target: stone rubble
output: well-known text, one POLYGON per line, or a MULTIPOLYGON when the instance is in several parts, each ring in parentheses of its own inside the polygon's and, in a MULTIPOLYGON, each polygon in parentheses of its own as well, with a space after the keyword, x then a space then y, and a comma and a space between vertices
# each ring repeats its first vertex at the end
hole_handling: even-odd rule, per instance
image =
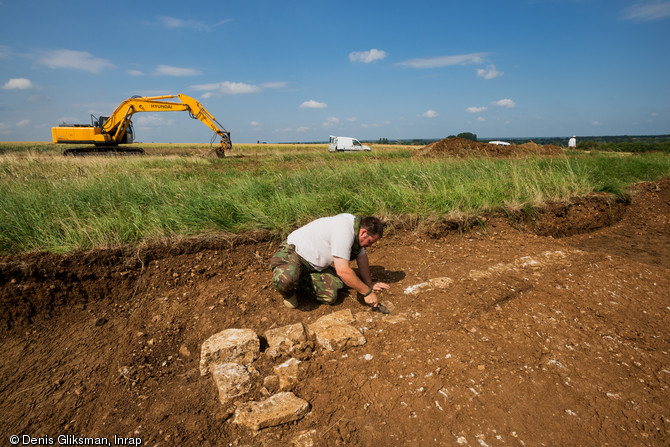
POLYGON ((308 326, 308 332, 310 336, 314 336, 318 344, 322 347, 330 351, 343 350, 350 347, 364 345, 367 341, 361 332, 352 325, 355 320, 350 309, 345 310, 333 313, 320 318, 314 323, 308 326))
POLYGON ((204 342, 201 349, 200 371, 202 376, 207 375, 210 371, 210 364, 237 363, 243 365, 248 365, 258 358, 260 354, 260 340, 254 331, 249 329, 228 329, 215 334, 204 342))
MULTIPOLYGON (((204 342, 201 348, 200 371, 201 375, 211 374, 219 392, 219 399, 230 415, 234 413, 233 423, 255 430, 294 421, 303 417, 310 409, 310 404, 289 391, 299 380, 302 362, 296 356, 308 361, 314 345, 313 339, 322 348, 328 351, 342 351, 348 348, 365 344, 367 340, 356 326, 376 317, 357 315, 355 319, 350 309, 327 314, 306 327, 299 323, 267 330, 264 335, 269 345, 263 354, 273 360, 288 354, 294 356, 273 368, 275 373, 264 377, 260 391, 262 396, 270 396, 264 401, 244 402, 244 396, 252 390, 254 382, 251 376, 258 375, 258 371, 251 365, 260 355, 260 339, 254 331, 249 329, 228 329, 215 334, 204 342)), ((306 433, 303 441, 312 441, 306 433)))
POLYGON ((235 363, 225 363, 221 364, 215 364, 210 366, 211 373, 219 391, 219 399, 222 405, 227 406, 231 403, 234 398, 241 396, 249 392, 251 388, 251 377, 246 367, 235 363))
POLYGON ((275 367, 274 368, 275 373, 279 379, 279 388, 283 391, 288 389, 294 385, 298 380, 300 371, 300 367, 301 361, 294 358, 292 358, 281 364, 275 367))
POLYGON ((266 331, 265 334, 268 344, 270 348, 278 348, 283 347, 289 350, 294 346, 304 342, 307 340, 305 329, 302 323, 295 323, 295 324, 272 329, 266 331))
POLYGON ((306 401, 296 396, 290 392, 280 392, 263 401, 255 402, 254 401, 241 404, 235 412, 233 422, 237 424, 253 430, 259 430, 263 428, 283 424, 301 419, 310 409, 310 404, 306 401))

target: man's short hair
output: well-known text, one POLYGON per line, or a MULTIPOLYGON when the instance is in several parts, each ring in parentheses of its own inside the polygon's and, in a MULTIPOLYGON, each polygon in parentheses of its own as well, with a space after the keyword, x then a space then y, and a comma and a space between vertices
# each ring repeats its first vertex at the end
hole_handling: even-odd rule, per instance
POLYGON ((369 234, 374 236, 377 235, 381 238, 383 235, 384 226, 382 222, 377 218, 373 216, 365 216, 361 220, 360 228, 366 230, 369 234))

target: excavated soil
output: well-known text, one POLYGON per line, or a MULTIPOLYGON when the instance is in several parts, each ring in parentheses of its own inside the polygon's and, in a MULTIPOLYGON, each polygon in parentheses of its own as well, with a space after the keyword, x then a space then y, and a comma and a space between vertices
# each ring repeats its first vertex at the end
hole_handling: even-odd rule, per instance
POLYGON ((539 145, 531 141, 520 145, 498 145, 473 141, 456 137, 454 138, 446 138, 427 145, 418 151, 419 156, 434 157, 442 157, 446 156, 461 157, 479 156, 500 157, 513 157, 533 155, 559 155, 565 153, 561 147, 553 145, 539 145))
MULTIPOLYGON (((4 441, 12 435, 58 440, 59 434, 86 437, 135 436, 146 445, 320 445, 467 445, 474 446, 521 445, 668 446, 670 438, 670 179, 635 186, 630 204, 593 196, 553 205, 529 219, 518 216, 487 216, 483 226, 412 231, 394 228, 370 251, 373 277, 392 286, 380 299, 392 312, 391 316, 371 312, 347 291, 332 308, 303 300, 298 311, 284 308, 269 285, 268 261, 278 243, 261 234, 244 237, 211 237, 157 245, 63 255, 35 254, 0 258, 1 308, 0 433, 4 441), (268 329, 298 322, 308 324, 329 313, 351 308, 368 343, 342 351, 328 352, 313 344, 297 354, 302 361, 301 379, 291 390, 311 404, 311 411, 299 421, 256 432, 233 424, 219 402, 213 379, 199 374, 200 345, 212 335, 226 328, 251 328, 261 335, 268 329)), ((273 360, 263 354, 252 366, 260 373, 246 400, 264 398, 263 380, 285 357, 273 360)))

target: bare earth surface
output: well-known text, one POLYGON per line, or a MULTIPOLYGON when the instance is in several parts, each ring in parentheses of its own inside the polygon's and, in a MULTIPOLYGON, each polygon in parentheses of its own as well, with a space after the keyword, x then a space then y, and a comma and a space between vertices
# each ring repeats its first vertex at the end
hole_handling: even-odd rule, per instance
MULTIPOLYGON (((5 444, 11 435, 50 436, 137 436, 147 445, 338 445, 601 446, 670 445, 670 179, 635 186, 630 203, 615 203, 598 195, 551 206, 533 222, 490 215, 483 226, 461 233, 451 230, 416 231, 394 228, 369 252, 374 278, 392 286, 380 299, 392 312, 390 316, 371 312, 347 291, 333 308, 302 300, 299 310, 285 309, 269 285, 271 273, 266 264, 278 245, 260 234, 254 239, 215 237, 154 246, 80 253, 64 256, 37 254, 0 258, 0 358, 0 436, 5 444), (200 347, 211 335, 228 328, 250 328, 262 337, 266 330, 298 322, 308 325, 323 315, 350 308, 367 344, 330 353, 313 342, 296 354, 302 362, 299 381, 290 391, 311 404, 310 412, 296 422, 255 431, 233 424, 219 401, 213 379, 199 376, 200 347)), ((244 401, 261 399, 278 390, 264 389, 264 380, 287 356, 273 359, 263 353, 252 365, 259 373, 244 401)))

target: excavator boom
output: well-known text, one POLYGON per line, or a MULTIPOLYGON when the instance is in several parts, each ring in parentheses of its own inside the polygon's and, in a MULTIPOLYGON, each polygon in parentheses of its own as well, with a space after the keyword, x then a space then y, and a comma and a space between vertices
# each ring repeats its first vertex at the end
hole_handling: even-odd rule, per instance
POLYGON ((121 144, 133 142, 132 122, 131 118, 135 113, 146 112, 188 111, 191 117, 200 120, 217 134, 221 139, 220 146, 215 149, 218 157, 225 157, 225 151, 232 149, 230 134, 198 101, 183 94, 149 97, 133 97, 122 102, 109 117, 100 117, 90 125, 61 126, 52 128, 52 138, 54 143, 75 144, 94 144, 98 146, 117 146, 121 144), (176 98, 180 101, 167 101, 176 98))

